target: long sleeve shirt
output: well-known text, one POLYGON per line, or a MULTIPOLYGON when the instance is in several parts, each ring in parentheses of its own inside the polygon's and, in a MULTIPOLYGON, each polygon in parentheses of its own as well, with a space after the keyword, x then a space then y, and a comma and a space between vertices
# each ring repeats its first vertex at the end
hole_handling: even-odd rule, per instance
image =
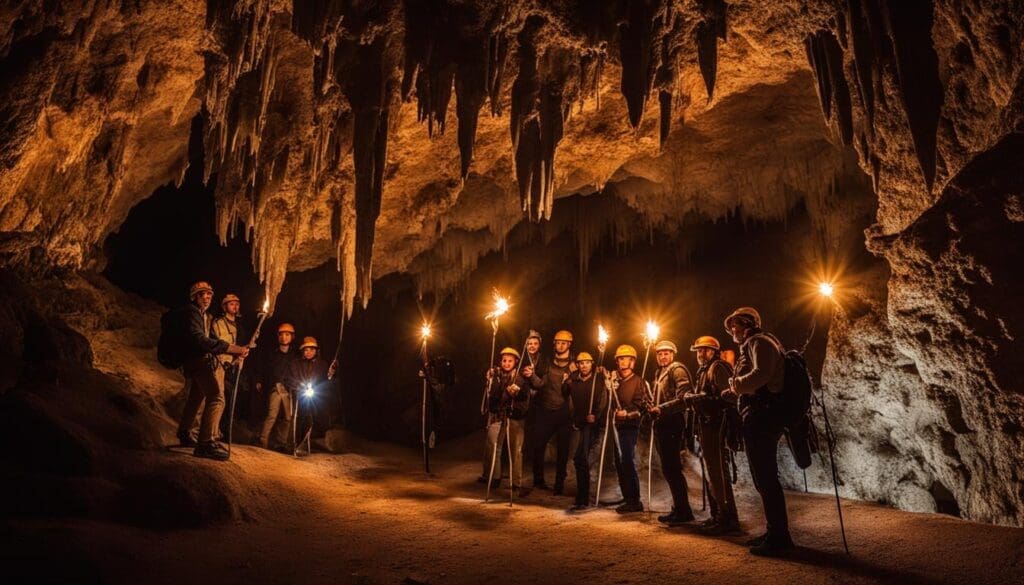
POLYGON ((732 373, 728 363, 720 359, 715 359, 700 367, 696 375, 695 391, 693 395, 695 399, 694 404, 695 410, 707 420, 711 417, 718 416, 726 408, 732 408, 732 405, 721 398, 720 393, 729 387, 729 379, 732 373))
POLYGON ((563 385, 567 380, 570 373, 571 359, 562 360, 554 357, 547 366, 547 370, 542 375, 535 372, 530 381, 531 386, 536 390, 536 399, 539 406, 546 410, 561 410, 565 405, 565 397, 563 393, 563 385))
POLYGON ((772 393, 780 393, 783 387, 784 362, 780 344, 773 338, 758 330, 745 340, 740 349, 740 356, 737 362, 734 380, 735 389, 738 394, 754 394, 764 389, 772 393))
POLYGON ((286 378, 290 362, 295 359, 299 359, 296 353, 290 349, 286 352, 280 352, 280 346, 277 346, 267 355, 262 360, 259 379, 261 384, 268 390, 278 383, 287 386, 286 378))
POLYGON ((616 397, 616 407, 625 410, 627 414, 625 420, 616 420, 616 425, 620 428, 634 428, 639 426, 641 412, 647 398, 648 389, 646 382, 633 372, 626 378, 615 377, 609 384, 616 397))
POLYGON ((587 414, 594 414, 596 418, 595 424, 600 424, 605 415, 608 398, 605 380, 602 374, 593 373, 584 379, 580 373, 576 372, 570 376, 569 380, 564 385, 563 390, 569 401, 572 420, 575 427, 580 428, 587 424, 586 420, 587 414), (589 411, 588 409, 591 404, 591 396, 593 396, 593 403, 589 411))
POLYGON ((325 389, 327 379, 328 363, 317 355, 312 360, 301 357, 293 359, 287 364, 284 379, 286 387, 293 392, 305 390, 308 384, 312 384, 315 394, 325 389))
POLYGON ((687 368, 679 362, 673 362, 667 366, 659 368, 655 376, 654 387, 655 399, 661 411, 661 418, 665 418, 669 415, 682 413, 686 407, 683 398, 685 394, 692 391, 691 377, 687 368))

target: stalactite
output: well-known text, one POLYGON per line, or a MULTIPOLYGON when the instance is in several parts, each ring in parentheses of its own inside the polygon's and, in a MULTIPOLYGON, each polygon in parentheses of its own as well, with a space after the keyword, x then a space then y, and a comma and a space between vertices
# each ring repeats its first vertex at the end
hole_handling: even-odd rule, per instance
POLYGON ((463 179, 467 178, 473 159, 473 152, 479 114, 487 95, 487 66, 486 53, 483 39, 473 38, 467 45, 467 50, 461 55, 455 77, 456 113, 458 121, 458 141, 461 162, 460 175, 463 179))
POLYGON ((848 0, 847 9, 844 20, 849 23, 854 56, 853 62, 856 73, 857 86, 860 99, 866 113, 868 130, 873 132, 875 105, 875 88, 874 75, 875 59, 870 30, 861 5, 862 0, 848 0))
POLYGON ((619 55, 622 72, 620 87, 626 101, 630 125, 635 128, 639 126, 651 88, 656 68, 652 61, 652 45, 655 36, 654 23, 658 7, 658 0, 626 0, 623 16, 619 24, 619 55))
POLYGON ((933 185, 936 169, 936 141, 938 124, 945 92, 939 76, 939 64, 932 39, 933 5, 932 0, 881 0, 884 21, 892 44, 896 65, 897 79, 904 108, 908 120, 918 160, 928 188, 933 185))
POLYGON ((704 80, 709 103, 713 98, 717 74, 718 58, 718 39, 726 41, 727 33, 727 3, 723 0, 700 0, 699 4, 703 19, 698 25, 695 32, 699 67, 704 80))
POLYGON ((850 146, 853 140, 853 128, 852 105, 843 67, 843 51, 833 33, 827 30, 820 30, 804 39, 809 61, 817 81, 817 89, 825 120, 830 121, 834 112, 842 143, 850 146))

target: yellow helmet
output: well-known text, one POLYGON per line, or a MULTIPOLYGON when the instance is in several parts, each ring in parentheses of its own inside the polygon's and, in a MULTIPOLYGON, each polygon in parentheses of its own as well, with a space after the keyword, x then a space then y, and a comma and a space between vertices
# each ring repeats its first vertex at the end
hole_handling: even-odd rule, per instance
POLYGON ((512 347, 506 347, 501 350, 499 355, 512 355, 518 360, 521 358, 520 353, 512 347))
POLYGON ((319 347, 316 338, 311 336, 308 336, 303 339, 303 342, 299 349, 304 349, 308 347, 313 347, 311 348, 319 349, 319 347))
POLYGON ((654 347, 655 352, 663 351, 667 350, 673 353, 678 353, 677 346, 672 341, 666 340, 662 340, 657 343, 654 347))
POLYGON ((571 342, 573 341, 573 337, 572 333, 566 330, 559 330, 555 335, 553 339, 555 341, 562 341, 571 342))
POLYGON ((232 293, 227 293, 223 299, 221 305, 222 308, 226 306, 230 302, 240 302, 240 298, 236 295, 232 293))
POLYGON ((592 356, 587 352, 580 352, 576 358, 576 362, 580 362, 587 361, 593 362, 594 360, 592 356))
POLYGON ((294 335, 295 333, 295 328, 289 323, 281 323, 276 331, 279 333, 286 332, 290 333, 294 335))
POLYGON ((733 319, 742 317, 751 321, 756 328, 761 328, 762 324, 761 318, 758 311, 751 307, 742 307, 735 310, 725 319, 724 324, 727 331, 729 330, 730 323, 733 319))
POLYGON ((705 348, 712 349, 716 351, 721 351, 721 346, 718 340, 712 336, 701 336, 695 340, 690 348, 690 352, 694 352, 701 348, 705 348))
POLYGON ((192 299, 200 292, 209 292, 212 294, 214 291, 212 287, 208 282, 204 281, 198 281, 191 285, 189 293, 189 298, 192 299))
POLYGON ((638 355, 636 349, 631 345, 626 344, 618 346, 615 353, 615 358, 626 357, 630 357, 637 358, 638 355))

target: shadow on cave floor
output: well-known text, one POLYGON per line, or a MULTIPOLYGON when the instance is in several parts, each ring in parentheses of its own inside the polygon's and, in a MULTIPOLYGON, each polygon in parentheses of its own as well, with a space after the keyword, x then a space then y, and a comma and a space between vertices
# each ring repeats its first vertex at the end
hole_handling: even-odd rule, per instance
MULTIPOLYGON (((27 543, 53 545, 52 553, 71 559, 99 581, 122 582, 145 574, 152 583, 209 582, 280 583, 511 582, 515 583, 596 581, 614 583, 685 581, 726 582, 963 583, 1024 581, 1024 531, 967 522, 945 516, 907 513, 868 503, 845 501, 843 505, 853 557, 842 554, 832 498, 818 494, 790 494, 791 523, 800 548, 784 559, 752 558, 741 543, 748 535, 722 539, 701 536, 691 529, 669 529, 658 525, 653 514, 621 516, 605 508, 578 514, 565 513, 573 499, 536 491, 509 508, 507 488, 492 490, 493 502, 483 505, 484 486, 477 484, 479 436, 440 446, 432 459, 435 475, 426 477, 417 451, 358 440, 348 445, 345 454, 316 453, 301 459, 239 445, 227 464, 200 462, 180 450, 164 451, 158 456, 189 470, 215 471, 239 486, 243 520, 212 524, 200 529, 157 531, 98 521, 50 519, 13 521, 8 537, 24 544, 4 550, 28 563, 27 543)), ((757 533, 762 525, 755 494, 747 487, 739 487, 738 500, 746 532, 757 533)), ((699 478, 690 470, 690 500, 700 512, 699 478)), ((655 508, 668 509, 669 496, 656 477, 655 508)), ((608 473, 606 499, 616 490, 614 472, 608 473)))

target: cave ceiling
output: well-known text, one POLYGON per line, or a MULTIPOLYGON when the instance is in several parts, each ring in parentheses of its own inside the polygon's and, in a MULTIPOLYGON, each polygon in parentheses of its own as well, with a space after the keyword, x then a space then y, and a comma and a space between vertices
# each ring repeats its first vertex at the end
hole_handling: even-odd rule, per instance
MULTIPOLYGON (((244 236, 252 241, 254 267, 274 298, 286 274, 337 259, 347 309, 370 298, 372 279, 402 270, 424 277, 432 259, 456 253, 466 269, 482 254, 500 248, 507 233, 520 221, 548 219, 554 198, 610 190, 656 225, 672 228, 693 212, 712 219, 735 213, 752 221, 780 219, 802 199, 814 215, 829 195, 836 196, 859 163, 879 197, 877 234, 898 233, 930 206, 950 175, 1005 133, 1019 78, 1020 27, 1011 2, 986 3, 984 14, 971 2, 651 0, 622 2, 455 0, 360 1, 178 0, 166 2, 78 2, 47 11, 42 1, 5 6, 0 31, 5 122, 0 163, 0 224, 6 261, 38 256, 48 264, 83 268, 103 261, 100 246, 133 206, 160 185, 181 180, 187 168, 191 119, 202 115, 204 177, 215 187, 220 237, 244 236)), ((455 276, 428 281, 449 288, 455 276)))

